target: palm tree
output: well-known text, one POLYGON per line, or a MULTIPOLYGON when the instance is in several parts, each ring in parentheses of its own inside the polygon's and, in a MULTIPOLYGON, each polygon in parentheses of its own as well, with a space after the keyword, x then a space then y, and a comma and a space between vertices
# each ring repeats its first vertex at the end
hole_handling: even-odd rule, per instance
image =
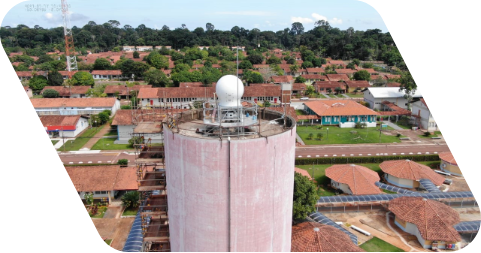
POLYGON ((134 208, 138 206, 139 204, 139 199, 140 197, 139 192, 135 191, 127 191, 121 198, 122 204, 126 209, 129 208, 134 208))

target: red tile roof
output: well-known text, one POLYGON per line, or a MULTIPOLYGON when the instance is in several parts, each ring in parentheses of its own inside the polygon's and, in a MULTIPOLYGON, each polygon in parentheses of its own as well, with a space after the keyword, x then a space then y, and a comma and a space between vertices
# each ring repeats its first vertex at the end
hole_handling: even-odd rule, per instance
POLYGON ((387 82, 386 87, 399 87, 402 85, 400 83, 394 82, 390 82, 392 83, 388 83, 387 82))
POLYGON ((40 122, 41 120, 43 126, 48 128, 46 129, 48 130, 75 130, 76 128, 77 123, 80 118, 80 115, 47 115, 43 116, 40 116, 40 122))
POLYGON ((325 73, 325 70, 321 68, 306 68, 308 74, 314 74, 325 73))
MULTIPOLYGON (((297 118, 296 112, 294 107, 288 106, 287 105, 286 111, 287 115, 291 117, 297 122, 298 119, 297 118)), ((272 110, 277 112, 284 113, 284 107, 269 107, 268 110, 272 110)))
POLYGON ((295 172, 301 174, 303 176, 305 176, 309 178, 309 180, 312 180, 312 178, 308 172, 307 171, 296 167, 295 170, 295 172))
POLYGON ((31 77, 33 76, 31 71, 16 71, 17 76, 20 77, 31 77))
POLYGON ((383 172, 398 178, 406 179, 415 181, 419 181, 421 179, 428 179, 432 181, 436 186, 442 185, 444 181, 444 177, 436 173, 432 169, 425 165, 420 164, 410 160, 393 160, 389 161, 385 161, 379 165, 383 172))
MULTIPOLYGON (((146 98, 195 98, 212 97, 215 91, 215 87, 191 87, 187 88, 175 87, 170 87, 168 88, 144 88, 140 89, 138 96, 139 99, 146 98)), ((244 86, 244 93, 243 97, 280 97, 281 91, 281 86, 244 86)))
POLYGON ((34 108, 47 108, 68 107, 113 107, 117 100, 116 98, 38 98, 36 99, 32 99, 30 100, 34 108))
POLYGON ((398 79, 402 77, 399 75, 395 75, 385 74, 384 76, 388 79, 398 79))
POLYGON ((353 74, 358 71, 355 70, 349 69, 337 69, 334 71, 338 74, 353 74))
POLYGON ((453 226, 460 222, 460 220, 458 212, 446 205, 438 201, 425 199, 421 197, 406 197, 406 196, 391 200, 389 203, 389 210, 395 214, 397 218, 416 225, 423 239, 431 241, 458 242, 462 240, 459 234, 453 226))
POLYGON ((327 74, 328 80, 331 81, 348 81, 351 79, 345 74, 327 74))
POLYGON ((327 177, 335 181, 340 183, 347 184, 354 195, 381 194, 382 192, 375 184, 376 181, 377 183, 380 179, 379 175, 374 171, 365 167, 357 165, 351 164, 344 164, 340 165, 334 165, 326 169, 325 173, 327 177))
POLYGON ((180 82, 179 84, 179 88, 196 87, 202 87, 204 86, 202 82, 180 82))
MULTIPOLYGON (((62 76, 68 76, 68 72, 70 71, 58 71, 62 76)), ((71 71, 72 72, 72 76, 79 71, 71 71)))
POLYGON ((303 222, 292 227, 291 252, 362 252, 364 251, 352 242, 349 236, 340 230, 332 226, 326 225, 322 225, 316 222, 303 222))
POLYGON ((185 109, 167 109, 169 110, 161 109, 149 109, 147 110, 138 110, 135 112, 132 110, 118 110, 115 115, 112 121, 112 125, 134 125, 134 120, 135 123, 146 122, 160 122, 165 118, 167 114, 173 114, 185 111, 185 109))
POLYGON ((389 115, 411 115, 411 111, 408 110, 400 107, 393 103, 388 101, 384 101, 381 103, 390 109, 390 111, 380 111, 379 113, 386 116, 389 115))
POLYGON ((444 161, 453 165, 458 165, 452 153, 450 152, 443 152, 439 153, 439 158, 444 161))
POLYGON ((66 170, 70 177, 75 187, 78 192, 104 191, 121 190, 138 190, 136 171, 136 168, 132 167, 122 168, 118 165, 108 165, 106 166, 66 166, 66 170))
POLYGON ((62 97, 67 96, 71 96, 71 94, 86 94, 87 92, 90 88, 90 86, 73 86, 69 88, 70 87, 64 86, 46 86, 42 89, 41 94, 46 90, 49 89, 57 90, 56 91, 60 94, 58 95, 62 97))
POLYGON ((345 61, 339 60, 330 60, 329 63, 333 65, 347 65, 343 62, 345 61))
POLYGON ((308 80, 328 80, 328 78, 326 76, 317 74, 305 74, 307 75, 302 75, 300 76, 308 80))
POLYGON ((93 75, 117 75, 119 76, 123 73, 119 70, 94 70, 90 73, 93 75))
POLYGON ((272 83, 253 83, 249 84, 249 86, 276 86, 276 84, 272 83))
POLYGON ((295 91, 302 91, 307 89, 307 85, 303 83, 293 83, 292 86, 292 90, 295 91))
POLYGON ((364 70, 371 74, 377 74, 378 72, 371 68, 364 68, 366 69, 362 69, 360 70, 364 70))
POLYGON ((344 90, 345 88, 346 90, 345 84, 341 82, 322 81, 321 81, 318 81, 313 84, 316 88, 319 93, 320 88, 329 88, 334 89, 338 87, 344 90))
POLYGON ((371 87, 371 86, 368 81, 345 81, 345 82, 349 87, 350 88, 364 88, 371 87))
POLYGON ((129 87, 125 85, 117 85, 113 84, 115 85, 107 85, 105 88, 104 93, 111 95, 117 93, 118 91, 118 95, 123 95, 121 96, 129 95, 130 91, 138 91, 142 88, 152 88, 152 85, 135 85, 131 87, 129 87))
POLYGON ((352 100, 321 100, 317 101, 305 102, 304 104, 317 114, 319 116, 338 116, 371 115, 379 115, 378 113, 352 100))
POLYGON ((273 76, 271 77, 273 82, 276 83, 290 83, 293 79, 293 77, 289 75, 287 76, 273 76))

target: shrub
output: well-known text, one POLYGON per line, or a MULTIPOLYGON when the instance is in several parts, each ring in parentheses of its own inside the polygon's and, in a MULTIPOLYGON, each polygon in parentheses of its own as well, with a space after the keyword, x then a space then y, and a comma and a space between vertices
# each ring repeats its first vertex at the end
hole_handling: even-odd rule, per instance
POLYGON ((401 137, 402 136, 399 132, 396 136, 397 137, 401 137))
POLYGON ((432 155, 407 155, 385 156, 377 156, 355 157, 335 157, 329 158, 331 157, 309 158, 297 158, 295 162, 296 165, 302 165, 323 164, 333 164, 356 163, 380 163, 384 161, 393 160, 403 160, 407 159, 418 162, 419 161, 440 161, 439 157, 436 153, 432 155))
POLYGON ((425 131, 423 135, 426 137, 428 137, 432 134, 428 131, 426 131, 426 133, 425 131))
POLYGON ((119 108, 125 110, 131 109, 131 106, 129 105, 123 105, 119 108))
POLYGON ((50 89, 46 89, 42 94, 43 97, 46 98, 57 98, 59 96, 59 92, 55 91, 57 90, 50 89))
POLYGON ((121 198, 122 204, 126 209, 129 208, 134 208, 138 206, 139 205, 139 201, 140 195, 138 191, 128 191, 130 192, 126 192, 121 198))
POLYGON ((128 159, 119 159, 117 162, 118 165, 128 165, 128 159))

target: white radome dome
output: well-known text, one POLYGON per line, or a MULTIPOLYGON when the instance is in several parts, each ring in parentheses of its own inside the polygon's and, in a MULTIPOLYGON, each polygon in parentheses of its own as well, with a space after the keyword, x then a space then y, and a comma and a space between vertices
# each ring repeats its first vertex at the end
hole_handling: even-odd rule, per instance
POLYGON ((216 92, 218 100, 220 106, 241 106, 241 99, 244 93, 244 85, 240 79, 233 75, 225 75, 218 80, 216 86, 216 92))

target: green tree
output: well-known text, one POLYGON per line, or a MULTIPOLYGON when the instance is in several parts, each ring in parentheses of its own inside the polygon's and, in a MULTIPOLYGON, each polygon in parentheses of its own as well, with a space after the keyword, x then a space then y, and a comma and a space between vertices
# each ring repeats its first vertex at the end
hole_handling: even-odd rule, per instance
POLYGON ((308 85, 306 90, 305 93, 307 95, 312 95, 316 93, 316 91, 314 87, 315 86, 309 85, 308 85))
POLYGON ((93 198, 93 193, 89 192, 87 192, 84 194, 84 198, 87 206, 88 205, 89 206, 93 204, 94 199, 93 198))
POLYGON ((313 63, 309 61, 304 61, 301 66, 302 68, 307 69, 305 68, 310 68, 314 67, 313 63))
POLYGON ((306 79, 304 77, 300 76, 298 76, 297 78, 296 76, 295 83, 305 83, 306 81, 306 79))
POLYGON ((263 105, 263 107, 270 107, 271 105, 271 104, 268 100, 264 100, 263 105))
POLYGON ((49 89, 47 89, 42 92, 42 96, 45 98, 57 98, 59 96, 59 92, 55 91, 57 90, 49 89))
POLYGON ((309 133, 308 138, 310 140, 312 140, 313 136, 314 136, 313 133, 309 133))
POLYGON ((128 59, 122 63, 120 67, 122 74, 130 78, 131 78, 132 74, 133 74, 135 78, 143 77, 143 73, 149 69, 148 65, 142 62, 136 62, 131 59, 128 59))
POLYGON ((252 54, 251 54, 247 56, 247 60, 248 60, 253 64, 261 64, 264 60, 264 56, 263 58, 262 54, 256 53, 252 54))
POLYGON ((318 140, 322 140, 323 136, 323 133, 317 133, 317 138, 318 140))
POLYGON ((243 78, 246 82, 250 84, 251 83, 263 83, 264 81, 263 77, 262 76, 259 72, 249 71, 248 71, 244 73, 243 78))
POLYGON ((44 76, 38 75, 36 75, 29 80, 28 84, 30 88, 31 88, 33 92, 38 93, 46 86, 47 86, 47 80, 44 76))
POLYGON ((93 68, 95 70, 108 70, 112 67, 111 63, 108 59, 102 58, 97 58, 94 63, 93 68))
POLYGON ((415 94, 413 93, 417 90, 417 86, 410 72, 408 71, 406 71, 401 74, 400 83, 401 85, 400 89, 401 91, 405 91, 406 94, 415 94))
POLYGON ((299 70, 299 65, 295 64, 294 64, 289 67, 292 74, 293 74, 299 70))
POLYGON ((138 51, 134 51, 133 54, 133 58, 137 58, 136 59, 140 58, 140 53, 139 55, 138 51))
POLYGON ((107 121, 108 123, 109 117, 108 113, 104 112, 102 112, 98 114, 98 117, 100 121, 100 124, 105 124, 107 121))
POLYGON ((80 86, 93 86, 95 82, 91 74, 87 72, 81 71, 79 71, 72 76, 73 85, 80 86))
POLYGON ((269 64, 281 64, 281 59, 275 56, 272 56, 268 59, 267 59, 266 63, 269 64))
POLYGON ((130 138, 128 142, 130 147, 135 147, 135 144, 143 144, 143 139, 139 136, 135 136, 131 138, 131 140, 130 138))
POLYGON ((315 212, 315 206, 319 197, 316 187, 314 182, 310 181, 309 178, 298 173, 295 173, 294 182, 293 210, 293 219, 302 219, 306 218, 309 213, 315 212))
POLYGON ((243 60, 243 61, 239 63, 239 69, 252 69, 252 67, 253 67, 251 62, 248 60, 243 60))
POLYGON ((150 69, 146 71, 143 75, 146 82, 154 87, 164 87, 169 86, 169 79, 165 74, 164 72, 160 70, 153 67, 150 68, 150 69))
POLYGON ((147 57, 147 63, 148 63, 153 67, 159 69, 163 68, 166 69, 169 67, 169 63, 168 58, 162 55, 158 52, 156 51, 152 51, 147 57))
POLYGON ((121 198, 122 204, 126 209, 129 208, 136 208, 139 204, 140 195, 138 191, 127 191, 121 198))
POLYGON ((58 71, 54 70, 55 71, 50 71, 48 74, 48 79, 47 84, 50 86, 59 86, 63 85, 64 80, 63 77, 58 71))
POLYGON ((359 71, 355 73, 354 72, 353 78, 356 80, 361 80, 370 81, 371 76, 369 72, 365 70, 361 70, 359 71))
POLYGON ((360 66, 361 63, 359 59, 353 59, 351 62, 358 66, 360 66))

